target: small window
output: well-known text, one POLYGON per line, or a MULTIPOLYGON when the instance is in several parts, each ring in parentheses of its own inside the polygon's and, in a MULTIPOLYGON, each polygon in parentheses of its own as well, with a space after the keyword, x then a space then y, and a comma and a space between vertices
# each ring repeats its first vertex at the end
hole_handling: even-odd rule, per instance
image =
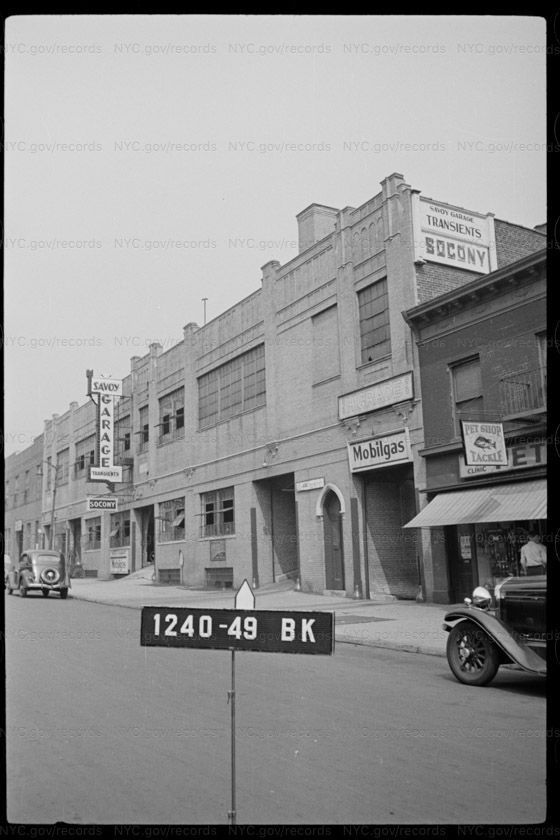
POLYGON ((159 442, 162 443, 184 436, 184 388, 181 388, 163 397, 159 401, 159 432, 160 430, 159 442))
POLYGON ((181 497, 175 499, 166 501, 159 504, 159 538, 160 542, 165 542, 176 541, 185 539, 185 499, 181 497))
POLYGON ((232 487, 201 494, 201 517, 202 521, 201 530, 201 536, 206 537, 219 536, 231 534, 235 533, 234 506, 234 491, 232 487))
POLYGON ((138 451, 142 452, 147 449, 149 440, 149 406, 145 406, 139 409, 139 438, 138 451))
POLYGON ((482 383, 479 358, 475 358, 453 365, 451 369, 452 379, 453 398, 455 429, 456 435, 460 434, 460 420, 475 421, 483 419, 483 406, 482 383))

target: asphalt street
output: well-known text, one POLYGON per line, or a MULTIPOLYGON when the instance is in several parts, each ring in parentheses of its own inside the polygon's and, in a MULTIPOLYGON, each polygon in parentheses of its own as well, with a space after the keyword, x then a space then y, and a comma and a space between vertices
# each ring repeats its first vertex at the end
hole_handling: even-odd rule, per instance
MULTIPOLYGON (((502 668, 491 686, 476 689, 456 683, 442 657, 338 644, 332 656, 245 652, 236 653, 236 706, 237 824, 380 824, 537 823, 545 818, 545 682, 525 673, 502 668)), ((140 647, 140 612, 78 600, 6 597, 8 818, 10 822, 101 824, 226 824, 231 801, 229 691, 231 656, 227 651, 178 650, 140 647)))

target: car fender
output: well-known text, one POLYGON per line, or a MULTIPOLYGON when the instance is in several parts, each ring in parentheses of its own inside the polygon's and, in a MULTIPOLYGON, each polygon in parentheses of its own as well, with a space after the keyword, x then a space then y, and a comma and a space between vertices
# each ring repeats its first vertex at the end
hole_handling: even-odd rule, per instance
POLYGON ((479 609, 459 606, 451 610, 445 614, 443 628, 448 632, 460 620, 468 620, 476 624, 487 633, 487 634, 509 660, 527 670, 542 674, 546 674, 546 662, 540 657, 519 637, 514 637, 501 620, 489 613, 479 609), (448 625, 447 622, 453 622, 453 625, 448 625))

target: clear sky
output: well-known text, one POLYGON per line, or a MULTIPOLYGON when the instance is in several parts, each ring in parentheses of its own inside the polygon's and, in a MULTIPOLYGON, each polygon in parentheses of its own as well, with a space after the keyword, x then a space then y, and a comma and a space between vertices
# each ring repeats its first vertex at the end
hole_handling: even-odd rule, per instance
POLYGON ((537 17, 319 16, 52 15, 11 17, 6 27, 5 356, 5 453, 28 447, 52 413, 65 413, 71 401, 85 402, 87 368, 121 379, 130 371, 130 356, 145 354, 152 340, 168 348, 181 339, 186 322, 204 323, 202 298, 207 298, 208 321, 260 286, 261 266, 274 258, 283 263, 297 255, 296 214, 314 201, 340 208, 359 205, 380 191, 379 181, 396 170, 427 196, 532 227, 546 220, 545 21, 537 17))

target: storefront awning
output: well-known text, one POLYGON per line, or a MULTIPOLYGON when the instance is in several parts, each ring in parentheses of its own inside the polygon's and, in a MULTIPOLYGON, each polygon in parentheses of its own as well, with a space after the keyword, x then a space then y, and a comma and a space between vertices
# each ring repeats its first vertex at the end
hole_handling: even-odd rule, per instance
POLYGON ((407 528, 508 521, 547 519, 547 502, 546 483, 543 479, 507 485, 503 485, 438 494, 422 511, 403 527, 407 528))

